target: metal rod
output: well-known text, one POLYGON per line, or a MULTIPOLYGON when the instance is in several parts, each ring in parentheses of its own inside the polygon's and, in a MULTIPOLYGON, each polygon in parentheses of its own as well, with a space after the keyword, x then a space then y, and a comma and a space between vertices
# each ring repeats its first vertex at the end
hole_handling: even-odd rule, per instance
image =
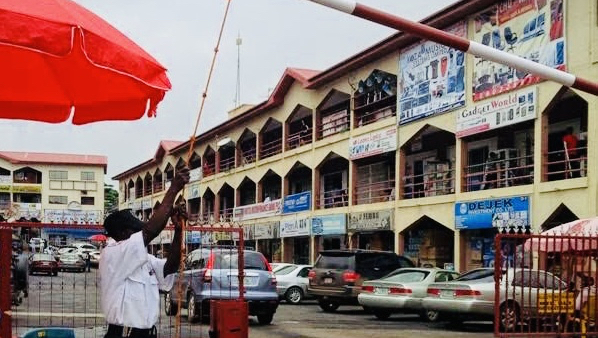
POLYGON ((577 77, 572 74, 538 63, 504 51, 498 50, 480 43, 463 38, 423 24, 402 18, 350 0, 308 0, 316 3, 392 28, 415 35, 424 39, 436 42, 485 59, 506 65, 516 69, 525 71, 545 79, 598 96, 598 83, 577 77))

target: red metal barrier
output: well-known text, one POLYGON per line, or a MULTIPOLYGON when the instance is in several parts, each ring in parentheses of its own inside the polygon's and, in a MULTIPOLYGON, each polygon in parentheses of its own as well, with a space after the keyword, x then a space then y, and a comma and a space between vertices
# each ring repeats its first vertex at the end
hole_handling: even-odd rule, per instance
POLYGON ((10 314, 12 298, 11 275, 12 274, 6 273, 11 271, 12 245, 12 233, 11 228, 0 225, 0 304, 0 338, 12 338, 11 322, 11 318, 10 314))
POLYGON ((596 310, 598 306, 595 283, 598 279, 597 261, 598 257, 598 236, 581 233, 574 236, 557 234, 549 235, 501 234, 495 238, 495 316, 494 320, 496 337, 598 337, 598 329, 596 325, 596 310))

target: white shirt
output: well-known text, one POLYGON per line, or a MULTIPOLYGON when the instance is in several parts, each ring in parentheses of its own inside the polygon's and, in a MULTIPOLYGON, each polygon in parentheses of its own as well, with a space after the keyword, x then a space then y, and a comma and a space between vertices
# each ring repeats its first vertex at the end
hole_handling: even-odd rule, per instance
POLYGON ((101 303, 103 312, 108 323, 118 325, 143 329, 150 328, 158 322, 160 309, 159 302, 159 289, 169 291, 172 287, 175 275, 171 274, 164 278, 163 271, 166 260, 156 258, 148 253, 143 241, 142 231, 139 231, 126 240, 117 242, 112 239, 108 239, 107 246, 101 251, 99 266, 101 293, 101 303))

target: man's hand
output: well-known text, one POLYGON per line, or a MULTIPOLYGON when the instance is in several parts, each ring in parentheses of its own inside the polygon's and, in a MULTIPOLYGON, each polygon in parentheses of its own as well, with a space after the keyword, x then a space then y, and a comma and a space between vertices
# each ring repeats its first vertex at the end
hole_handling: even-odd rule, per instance
POLYGON ((177 192, 181 190, 189 181, 190 178, 189 169, 187 166, 183 166, 177 170, 176 174, 171 183, 174 188, 177 192))
POLYGON ((172 213, 171 216, 171 221, 173 224, 175 228, 175 230, 181 230, 181 226, 182 222, 188 219, 186 203, 185 202, 181 202, 173 207, 172 213))

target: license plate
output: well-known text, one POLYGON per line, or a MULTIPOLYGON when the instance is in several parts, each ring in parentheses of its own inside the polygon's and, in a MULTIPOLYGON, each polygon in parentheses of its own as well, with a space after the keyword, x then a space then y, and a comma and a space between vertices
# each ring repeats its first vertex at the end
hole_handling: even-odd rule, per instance
MULTIPOLYGON (((245 287, 257 286, 259 277, 249 276, 245 276, 243 282, 245 287)), ((238 286, 238 283, 239 285, 238 277, 234 276, 231 276, 231 285, 234 286, 238 286)))
POLYGON ((332 278, 325 278, 324 280, 324 284, 332 284, 333 282, 332 278))
POLYGON ((442 290, 441 293, 441 297, 451 298, 454 297, 454 291, 452 290, 442 290))
POLYGON ((375 290, 376 295, 377 294, 386 295, 388 294, 388 288, 377 287, 375 290))

